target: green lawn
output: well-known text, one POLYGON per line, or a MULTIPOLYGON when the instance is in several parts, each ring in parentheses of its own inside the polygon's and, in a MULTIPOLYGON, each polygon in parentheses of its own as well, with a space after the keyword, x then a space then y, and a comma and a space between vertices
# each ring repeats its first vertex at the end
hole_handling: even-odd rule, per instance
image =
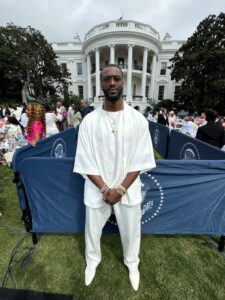
POLYGON ((12 182, 13 175, 10 169, 0 165, 0 211, 2 215, 0 219, 0 283, 6 271, 11 253, 17 243, 27 234, 16 257, 16 261, 13 265, 12 274, 14 282, 9 277, 7 287, 21 289, 69 295, 73 295, 75 299, 94 299, 98 300, 117 299, 195 299, 225 299, 225 259, 215 248, 209 248, 202 245, 210 239, 205 236, 156 236, 146 235, 142 237, 140 270, 141 276, 140 290, 134 293, 130 285, 126 268, 122 265, 122 252, 119 235, 104 235, 102 239, 102 262, 98 268, 96 276, 92 284, 88 288, 84 284, 84 270, 85 266, 84 255, 84 237, 80 235, 42 235, 36 246, 29 262, 23 267, 28 247, 32 246, 30 235, 25 233, 23 225, 20 220, 21 215, 14 186, 12 182))

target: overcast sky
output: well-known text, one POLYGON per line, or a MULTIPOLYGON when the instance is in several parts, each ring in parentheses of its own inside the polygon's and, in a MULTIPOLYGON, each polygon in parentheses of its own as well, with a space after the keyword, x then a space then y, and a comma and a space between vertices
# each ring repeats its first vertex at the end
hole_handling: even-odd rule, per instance
POLYGON ((93 26, 112 20, 116 20, 122 16, 124 20, 133 20, 142 22, 150 25, 159 32, 161 40, 167 32, 172 36, 172 39, 185 40, 192 35, 200 21, 212 13, 217 15, 221 12, 225 12, 225 0, 129 0, 34 0, 0 0, 0 26, 4 26, 11 21, 16 25, 25 27, 29 25, 34 28, 40 30, 49 42, 63 42, 72 41, 77 32, 83 42, 84 36, 93 26))

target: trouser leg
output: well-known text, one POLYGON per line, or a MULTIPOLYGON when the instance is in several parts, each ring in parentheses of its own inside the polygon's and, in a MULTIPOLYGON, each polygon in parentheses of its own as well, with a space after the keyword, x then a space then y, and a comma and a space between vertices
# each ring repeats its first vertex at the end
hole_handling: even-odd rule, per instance
POLYGON ((85 234, 85 253, 87 266, 91 268, 96 268, 98 264, 99 264, 101 260, 101 256, 100 239, 102 234, 102 230, 111 213, 111 206, 109 205, 105 205, 99 208, 91 208, 86 206, 86 211, 85 234))
POLYGON ((124 264, 130 269, 128 270, 133 270, 137 268, 139 263, 139 256, 141 236, 141 205, 139 204, 135 206, 129 206, 121 205, 121 203, 117 203, 114 207, 114 210, 119 228, 123 249, 124 260, 124 264))

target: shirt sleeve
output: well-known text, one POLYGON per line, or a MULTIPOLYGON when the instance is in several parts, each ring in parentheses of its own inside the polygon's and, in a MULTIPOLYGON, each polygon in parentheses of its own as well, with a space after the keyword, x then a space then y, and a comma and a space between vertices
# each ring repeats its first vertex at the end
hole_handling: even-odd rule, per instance
POLYGON ((156 167, 153 148, 150 133, 148 126, 148 122, 146 120, 141 128, 139 133, 137 133, 137 136, 135 144, 135 149, 134 151, 129 165, 128 172, 141 171, 141 173, 151 170, 151 169, 156 167))
POLYGON ((100 173, 96 163, 96 160, 94 158, 94 154, 92 142, 91 143, 92 138, 91 134, 93 129, 88 126, 87 121, 87 119, 84 119, 79 128, 78 141, 75 159, 74 170, 74 172, 81 174, 86 180, 87 176, 85 175, 100 175, 100 173))

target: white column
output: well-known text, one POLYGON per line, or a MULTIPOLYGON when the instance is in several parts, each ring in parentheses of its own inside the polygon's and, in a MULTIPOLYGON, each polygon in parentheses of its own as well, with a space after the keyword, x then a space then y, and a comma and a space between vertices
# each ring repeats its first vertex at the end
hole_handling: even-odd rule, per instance
POLYGON ((98 101, 99 100, 98 96, 100 95, 100 57, 99 50, 97 47, 95 50, 95 62, 96 72, 95 70, 96 78, 96 94, 95 101, 98 101))
POLYGON ((127 78, 127 99, 125 100, 130 101, 132 101, 132 63, 133 57, 132 59, 133 53, 133 46, 134 45, 130 44, 128 46, 128 61, 127 78))
POLYGON ((150 93, 150 97, 153 101, 154 99, 154 90, 155 86, 156 72, 156 54, 153 54, 151 69, 151 78, 150 93))
POLYGON ((115 45, 110 45, 110 64, 115 64, 115 45))
POLYGON ((92 92, 91 77, 91 61, 90 54, 87 54, 87 86, 88 94, 88 98, 92 98, 92 92))
POLYGON ((148 50, 149 49, 145 48, 143 53, 143 57, 142 74, 142 82, 141 89, 142 101, 145 101, 146 99, 145 93, 146 87, 146 76, 147 66, 148 50))

